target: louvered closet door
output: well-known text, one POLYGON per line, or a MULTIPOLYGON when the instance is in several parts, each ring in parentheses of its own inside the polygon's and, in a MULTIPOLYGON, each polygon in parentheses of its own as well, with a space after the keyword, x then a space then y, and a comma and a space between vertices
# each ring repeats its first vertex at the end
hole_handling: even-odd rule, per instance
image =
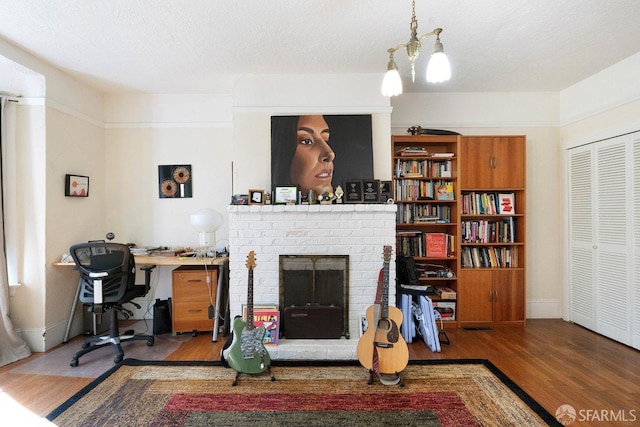
POLYGON ((626 135, 597 143, 595 147, 596 171, 596 192, 595 229, 596 267, 597 271, 596 280, 596 331, 606 336, 626 344, 630 344, 630 320, 631 308, 630 295, 632 271, 631 266, 631 256, 630 233, 632 229, 630 205, 632 192, 630 168, 626 166, 632 159, 629 143, 630 137, 626 135))
POLYGON ((633 232, 632 242, 633 250, 633 277, 631 283, 631 295, 630 300, 632 305, 631 310, 631 344, 635 349, 640 349, 640 131, 631 135, 633 157, 633 197, 632 210, 633 232))
POLYGON ((595 175, 593 158, 594 154, 593 145, 588 145, 569 150, 568 160, 569 166, 569 229, 570 238, 569 245, 569 286, 570 320, 592 330, 596 330, 596 296, 594 234, 594 189, 593 185, 595 175))

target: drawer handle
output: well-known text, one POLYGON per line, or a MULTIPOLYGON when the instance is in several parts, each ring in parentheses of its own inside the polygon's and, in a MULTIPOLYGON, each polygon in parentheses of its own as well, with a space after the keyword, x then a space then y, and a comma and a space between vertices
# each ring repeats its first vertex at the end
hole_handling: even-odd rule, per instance
POLYGON ((202 282, 202 280, 200 279, 189 279, 188 282, 193 283, 198 282, 202 282))
POLYGON ((196 313, 204 311, 201 309, 189 309, 188 312, 192 313, 196 313))

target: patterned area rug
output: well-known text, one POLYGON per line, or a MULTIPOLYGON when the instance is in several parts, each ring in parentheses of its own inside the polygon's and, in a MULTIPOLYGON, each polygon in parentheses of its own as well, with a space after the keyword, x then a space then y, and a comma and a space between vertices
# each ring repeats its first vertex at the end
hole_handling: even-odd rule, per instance
POLYGON ((274 382, 267 373, 253 376, 241 376, 237 386, 231 386, 236 372, 215 362, 160 362, 126 359, 123 364, 109 371, 46 417, 60 426, 288 426, 373 426, 383 425, 404 426, 530 426, 559 425, 554 418, 489 362, 480 360, 411 362, 402 375, 404 386, 388 386, 376 381, 371 385, 367 384, 368 370, 350 362, 334 363, 274 362, 271 372, 274 382))

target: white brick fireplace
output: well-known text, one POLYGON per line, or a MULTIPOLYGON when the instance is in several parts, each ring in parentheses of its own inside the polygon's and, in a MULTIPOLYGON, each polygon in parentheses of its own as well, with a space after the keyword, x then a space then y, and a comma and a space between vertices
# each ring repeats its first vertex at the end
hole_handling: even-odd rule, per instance
MULTIPOLYGON (((247 256, 250 251, 255 251, 256 265, 254 272, 254 305, 279 305, 279 255, 349 255, 349 305, 348 310, 350 339, 320 340, 281 339, 278 345, 267 347, 272 359, 337 360, 357 360, 356 350, 359 337, 360 316, 374 302, 379 272, 383 265, 383 245, 395 245, 396 206, 392 204, 359 204, 317 205, 267 205, 229 206, 229 265, 230 271, 229 294, 230 309, 232 318, 241 313, 241 306, 247 302, 247 287, 248 271, 246 267, 247 256)), ((394 283, 390 283, 390 304, 395 304, 394 283)), ((390 266, 390 277, 395 277, 395 253, 390 266)))

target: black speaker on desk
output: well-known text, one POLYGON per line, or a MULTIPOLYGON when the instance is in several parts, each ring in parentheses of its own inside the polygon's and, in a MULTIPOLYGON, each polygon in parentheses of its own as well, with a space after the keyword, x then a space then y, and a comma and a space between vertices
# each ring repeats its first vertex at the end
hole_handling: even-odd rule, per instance
POLYGON ((155 335, 172 332, 172 327, 171 306, 172 302, 170 297, 166 300, 156 299, 153 309, 153 334, 155 335))

